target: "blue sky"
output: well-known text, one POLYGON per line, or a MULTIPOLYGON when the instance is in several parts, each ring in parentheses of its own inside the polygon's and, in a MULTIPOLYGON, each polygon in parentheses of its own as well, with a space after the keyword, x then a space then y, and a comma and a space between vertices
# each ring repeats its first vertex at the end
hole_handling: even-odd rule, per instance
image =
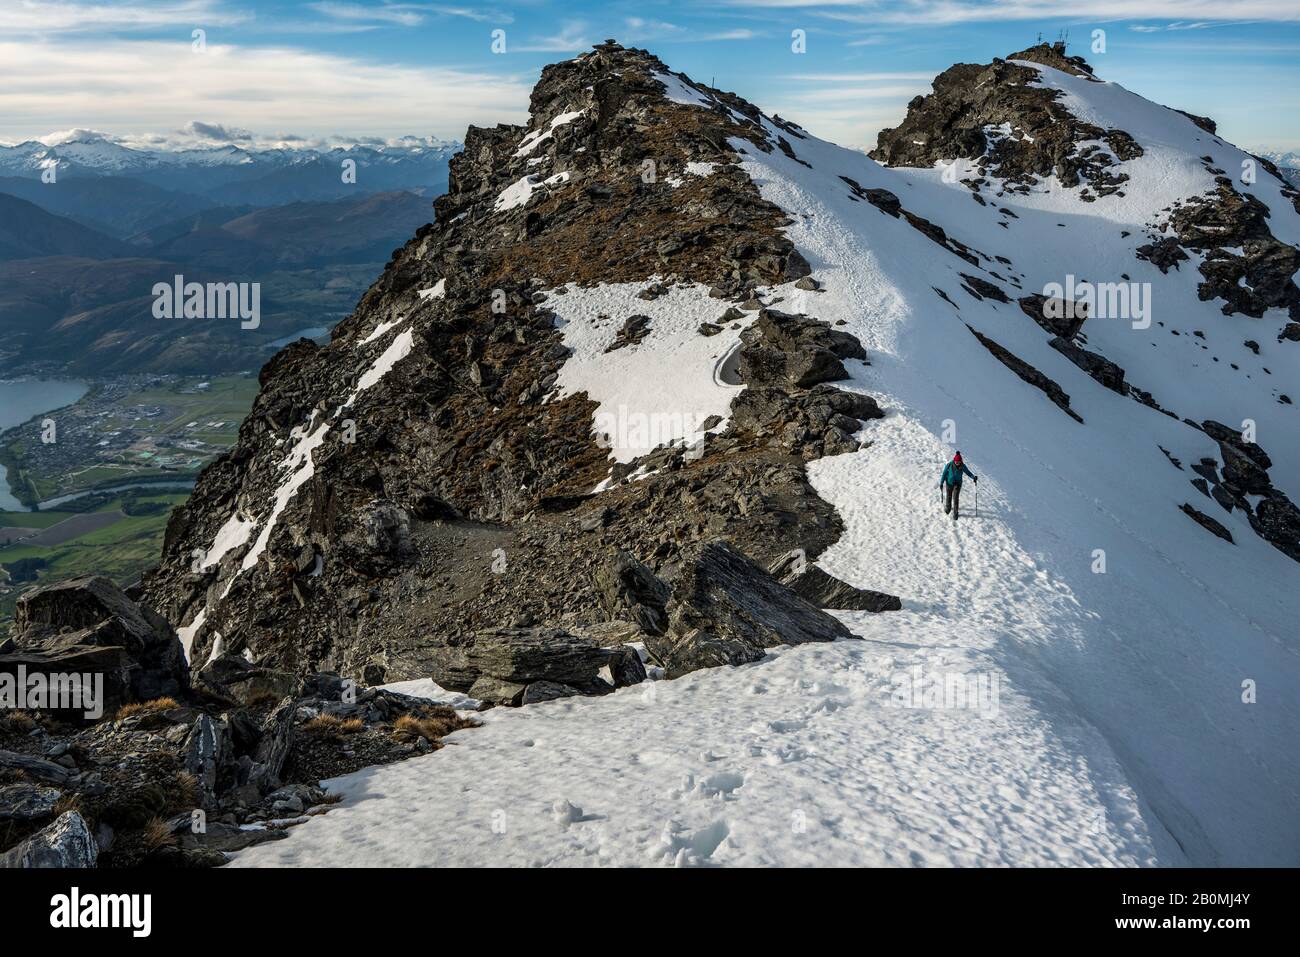
POLYGON ((11 142, 71 128, 199 141, 215 126, 260 139, 419 135, 459 138, 468 123, 523 122, 529 91, 544 64, 571 56, 608 37, 653 50, 673 68, 739 93, 767 110, 794 118, 816 133, 850 146, 874 146, 876 130, 899 121, 911 96, 928 91, 932 76, 957 61, 984 62, 1068 30, 1073 52, 1084 54, 1102 76, 1168 105, 1216 118, 1223 136, 1250 148, 1300 150, 1300 0, 1059 0, 760 0, 471 3, 382 0, 0 0, 0 140, 11 142), (793 30, 806 31, 806 53, 792 52, 793 30), (492 53, 492 31, 504 30, 506 53, 492 53), (1094 30, 1105 32, 1105 52, 1092 52, 1094 30), (196 28, 205 32, 201 50, 191 40, 196 28))

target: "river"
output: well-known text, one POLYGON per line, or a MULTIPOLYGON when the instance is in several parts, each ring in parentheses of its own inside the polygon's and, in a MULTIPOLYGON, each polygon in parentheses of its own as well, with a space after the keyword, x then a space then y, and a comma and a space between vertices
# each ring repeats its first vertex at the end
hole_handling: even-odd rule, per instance
MULTIPOLYGON (((47 379, 24 379, 20 380, 0 380, 0 432, 18 425, 39 414, 53 411, 76 402, 88 392, 89 386, 82 381, 47 379)), ((0 510, 25 511, 23 505, 13 496, 8 483, 6 469, 0 464, 0 510)))

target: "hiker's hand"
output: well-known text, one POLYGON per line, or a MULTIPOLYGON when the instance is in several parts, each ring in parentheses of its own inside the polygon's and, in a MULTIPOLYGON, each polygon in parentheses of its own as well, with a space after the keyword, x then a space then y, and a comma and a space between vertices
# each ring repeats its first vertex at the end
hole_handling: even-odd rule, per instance
POLYGON ((979 480, 977 476, 973 476, 975 483, 978 483, 979 480))

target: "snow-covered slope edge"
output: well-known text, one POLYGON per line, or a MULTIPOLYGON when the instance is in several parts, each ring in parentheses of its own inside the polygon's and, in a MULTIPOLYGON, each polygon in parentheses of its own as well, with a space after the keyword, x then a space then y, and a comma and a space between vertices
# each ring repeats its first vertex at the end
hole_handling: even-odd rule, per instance
MULTIPOLYGON (((1300 779, 1288 745, 1297 735, 1296 566, 1235 516, 1215 515, 1232 526, 1235 546, 1210 537, 1178 511, 1189 485, 1159 450, 1160 445, 1189 462, 1215 453, 1215 442, 1193 428, 1097 386, 1053 350, 1013 306, 961 292, 961 261, 936 261, 928 240, 904 223, 850 199, 840 176, 896 192, 910 209, 941 221, 950 235, 990 255, 1007 257, 1029 291, 1063 280, 1068 272, 1105 279, 1126 271, 1150 283, 1160 325, 1139 331, 1123 320, 1088 320, 1090 349, 1100 344, 1168 407, 1194 419, 1253 420, 1273 441, 1276 482, 1295 496, 1294 411, 1252 380, 1168 346, 1170 331, 1209 330, 1215 351, 1253 333, 1197 299, 1187 276, 1166 276, 1134 258, 1118 234, 1186 192, 1214 185, 1187 149, 1202 133, 1188 120, 1124 92, 1040 66, 1046 83, 1071 87, 1070 106, 1125 128, 1141 141, 1151 128, 1161 150, 1121 166, 1133 172, 1129 197, 1106 197, 1087 205, 1055 183, 1049 194, 1001 197, 1018 215, 1010 230, 992 229, 987 206, 957 206, 963 188, 928 172, 888 170, 810 137, 794 147, 811 169, 782 155, 747 152, 745 166, 765 194, 797 219, 789 232, 828 290, 811 309, 827 320, 842 318, 873 355, 884 353, 863 383, 899 413, 890 428, 876 427, 869 451, 812 463, 813 484, 846 517, 848 532, 821 560, 836 575, 916 583, 905 595, 951 622, 955 640, 986 649, 1008 669, 1037 668, 1107 738, 1150 811, 1147 825, 1168 831, 1189 861, 1202 864, 1295 863, 1300 852, 1295 816, 1300 779), (984 474, 984 517, 953 529, 933 515, 935 491, 927 479, 946 451, 939 439, 950 422, 968 459, 984 474), (981 329, 1064 385, 1087 425, 1074 424, 999 365, 962 324, 981 329), (935 285, 947 289, 960 308, 934 297, 935 285), (1251 686, 1274 690, 1246 704, 1251 686), (863 495, 884 485, 892 494, 863 495)), ((1286 341, 1252 366, 1257 377, 1295 383, 1297 354, 1286 341)), ((1274 181, 1260 182, 1257 195, 1270 206, 1275 233, 1292 239, 1297 218, 1274 181)), ((1240 167, 1241 151, 1216 143, 1215 164, 1240 167)), ((1249 351, 1230 351, 1244 366, 1249 351)))

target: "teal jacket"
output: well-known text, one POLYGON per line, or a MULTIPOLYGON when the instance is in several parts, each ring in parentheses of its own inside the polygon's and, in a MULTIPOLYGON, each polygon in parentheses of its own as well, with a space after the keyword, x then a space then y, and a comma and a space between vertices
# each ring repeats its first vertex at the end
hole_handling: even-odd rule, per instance
POLYGON ((941 478, 940 485, 949 484, 956 486, 961 486, 963 479, 963 474, 968 475, 973 479, 977 478, 964 464, 958 465, 950 461, 944 468, 941 478))

